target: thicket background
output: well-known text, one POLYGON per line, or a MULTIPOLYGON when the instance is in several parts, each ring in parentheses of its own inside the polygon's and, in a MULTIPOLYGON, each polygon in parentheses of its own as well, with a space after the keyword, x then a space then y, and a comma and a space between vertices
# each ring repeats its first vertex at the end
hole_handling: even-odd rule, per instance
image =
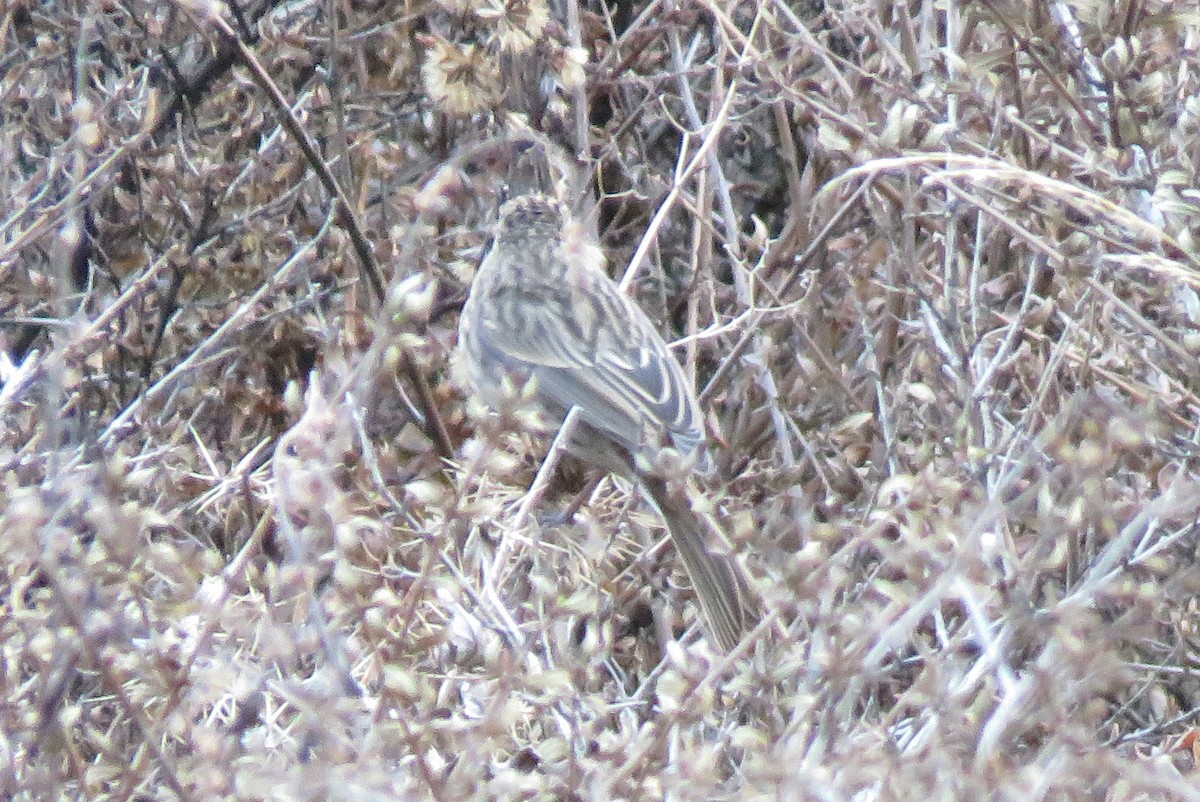
POLYGON ((1197 176, 1200 154, 1200 17, 1193 3, 918 0, 562 2, 543 0, 145 2, 16 0, 0 10, 0 793, 15 799, 560 799, 1197 799, 1197 489, 1200 368, 1197 176), (564 516, 586 477, 569 465, 536 508, 520 504, 545 447, 464 402, 451 367, 456 321, 503 184, 504 139, 533 132, 578 155, 615 276, 636 265, 632 290, 657 319, 701 389, 720 468, 707 493, 753 577, 769 617, 734 656, 713 655, 696 623, 695 604, 657 520, 610 479, 564 516))

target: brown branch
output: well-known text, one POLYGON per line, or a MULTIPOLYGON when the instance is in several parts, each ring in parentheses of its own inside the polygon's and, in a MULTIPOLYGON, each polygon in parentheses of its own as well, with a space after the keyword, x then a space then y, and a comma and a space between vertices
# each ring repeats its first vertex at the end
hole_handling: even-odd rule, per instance
POLYGON ((353 207, 309 136, 293 113, 286 98, 254 54, 225 19, 214 15, 208 18, 223 36, 225 41, 234 47, 239 60, 249 71, 256 85, 265 92, 276 109, 282 125, 295 140, 326 191, 335 198, 338 206, 336 222, 347 231, 360 262, 360 268, 378 302, 384 302, 384 286, 372 252, 353 207))
MULTIPOLYGON (((377 301, 382 305, 385 300, 384 285, 369 242, 366 238, 354 209, 342 188, 317 150, 316 146, 292 111, 284 95, 254 54, 226 20, 213 14, 208 20, 219 30, 224 42, 233 47, 239 60, 249 70, 253 80, 266 94, 275 107, 284 128, 295 140, 326 191, 335 199, 337 210, 336 222, 347 231, 359 260, 360 269, 377 301)), ((414 388, 423 413, 426 433, 436 445, 441 456, 449 458, 454 452, 448 433, 438 411, 432 390, 425 376, 408 354, 401 354, 400 370, 414 388)))

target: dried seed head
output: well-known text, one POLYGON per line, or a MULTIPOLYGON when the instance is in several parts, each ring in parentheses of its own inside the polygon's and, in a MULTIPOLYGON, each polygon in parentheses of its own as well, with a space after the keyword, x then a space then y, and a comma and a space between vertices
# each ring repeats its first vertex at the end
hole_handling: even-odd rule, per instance
POLYGON ((456 44, 436 36, 422 36, 421 41, 428 49, 421 71, 426 90, 432 100, 445 113, 456 116, 469 116, 486 110, 498 100, 500 94, 497 79, 500 71, 492 56, 483 48, 474 44, 456 44))
POLYGON ((495 25, 496 41, 501 51, 513 54, 522 54, 532 49, 542 37, 549 20, 549 9, 546 0, 490 0, 487 7, 477 13, 480 18, 495 25))

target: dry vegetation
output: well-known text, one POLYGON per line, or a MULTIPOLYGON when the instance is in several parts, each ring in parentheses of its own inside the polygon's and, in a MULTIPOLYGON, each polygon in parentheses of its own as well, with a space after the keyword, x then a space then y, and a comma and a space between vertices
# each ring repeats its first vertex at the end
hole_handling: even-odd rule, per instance
POLYGON ((19 0, 0 6, 0 796, 25 800, 739 799, 1197 799, 1199 370, 1198 173, 1200 169, 1200 19, 1193 4, 1163 0, 806 0, 586 0, 242 0, 235 5, 145 0, 19 0), (735 656, 713 654, 662 528, 623 484, 564 466, 539 505, 522 504, 543 452, 517 409, 489 418, 461 397, 452 360, 457 314, 496 207, 506 138, 535 132, 580 155, 611 264, 680 346, 719 443, 719 473, 707 491, 770 611, 735 656))

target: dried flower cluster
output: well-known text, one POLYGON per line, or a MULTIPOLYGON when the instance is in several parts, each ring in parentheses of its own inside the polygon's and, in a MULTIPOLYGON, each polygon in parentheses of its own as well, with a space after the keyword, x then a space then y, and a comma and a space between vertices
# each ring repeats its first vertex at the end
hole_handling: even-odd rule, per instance
POLYGON ((23 800, 598 799, 1198 800, 1200 417, 1200 73, 1197 18, 1182 2, 914 2, 431 0, 201 3, 7 3, 0 13, 0 798, 23 800), (756 583, 769 619, 732 657, 713 653, 697 623, 695 599, 656 519, 619 479, 597 483, 573 462, 535 480, 545 449, 527 394, 494 413, 461 396, 453 356, 457 318, 504 184, 504 139, 534 135, 585 158, 592 217, 614 270, 666 334, 699 390, 718 464, 705 496, 756 583))
POLYGON ((543 79, 571 91, 583 84, 577 48, 568 47, 555 36, 549 35, 550 12, 547 0, 442 0, 441 5, 457 14, 442 23, 426 18, 436 32, 418 36, 417 40, 425 49, 421 72, 424 91, 435 106, 452 117, 469 117, 476 115, 528 110, 528 104, 544 92, 543 79), (529 74, 537 72, 531 85, 529 74))

